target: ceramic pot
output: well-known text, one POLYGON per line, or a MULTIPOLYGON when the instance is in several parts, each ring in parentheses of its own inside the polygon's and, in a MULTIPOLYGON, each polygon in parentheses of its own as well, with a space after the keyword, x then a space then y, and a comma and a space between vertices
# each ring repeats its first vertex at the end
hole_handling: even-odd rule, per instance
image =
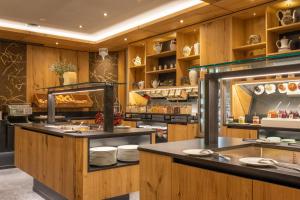
POLYGON ((198 79, 198 72, 197 71, 192 69, 192 70, 189 71, 189 76, 190 84, 193 86, 197 85, 198 79))
POLYGON ((295 9, 292 13, 292 10, 288 9, 286 10, 278 10, 276 14, 277 17, 279 21, 283 26, 291 24, 296 22, 296 11, 295 9))
POLYGON ((76 84, 77 82, 77 73, 75 72, 65 72, 63 75, 63 84, 65 85, 76 84))
POLYGON ((186 45, 185 47, 184 45, 183 52, 183 56, 186 57, 190 56, 193 46, 190 47, 186 45))
POLYGON ((153 80, 152 82, 152 86, 153 88, 157 88, 158 87, 160 82, 157 80, 153 80))
POLYGON ((278 46, 278 50, 279 52, 283 51, 286 51, 291 50, 291 46, 292 40, 287 39, 285 36, 280 40, 279 39, 276 43, 277 48, 278 46))
POLYGON ((159 53, 161 53, 162 49, 162 43, 155 43, 153 46, 154 51, 158 54, 159 53))
POLYGON ((138 81, 138 85, 139 89, 144 89, 144 81, 140 81, 139 83, 138 81))
POLYGON ((132 61, 135 66, 140 66, 142 64, 142 60, 139 56, 135 56, 137 57, 132 60, 132 61))

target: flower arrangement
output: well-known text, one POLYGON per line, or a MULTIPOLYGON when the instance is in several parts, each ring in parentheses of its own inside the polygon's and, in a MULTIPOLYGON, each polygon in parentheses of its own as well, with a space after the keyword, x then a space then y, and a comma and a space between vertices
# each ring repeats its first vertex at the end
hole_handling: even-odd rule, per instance
POLYGON ((77 71, 77 67, 74 64, 70 63, 69 63, 65 60, 64 60, 53 64, 49 67, 50 71, 55 72, 58 76, 62 77, 65 72, 75 72, 77 71))

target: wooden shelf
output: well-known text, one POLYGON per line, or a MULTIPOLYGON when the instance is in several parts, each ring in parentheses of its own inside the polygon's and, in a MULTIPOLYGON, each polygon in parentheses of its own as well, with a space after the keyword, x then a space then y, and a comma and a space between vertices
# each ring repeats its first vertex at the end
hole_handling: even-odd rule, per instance
POLYGON ((260 43, 254 44, 241 46, 233 48, 234 51, 246 51, 258 49, 266 48, 266 42, 262 42, 260 43))
POLYGON ((281 52, 269 53, 268 52, 268 56, 278 55, 283 54, 292 53, 296 52, 300 52, 300 49, 296 49, 298 50, 293 50, 281 52))
POLYGON ((158 74, 165 73, 176 72, 176 68, 173 68, 169 69, 160 70, 150 71, 145 72, 148 74, 158 74))
POLYGON ((283 33, 295 31, 299 31, 300 29, 300 22, 296 22, 298 23, 289 24, 291 25, 279 26, 267 29, 268 31, 276 33, 283 33))
POLYGON ((189 61, 193 60, 200 59, 200 55, 190 55, 192 56, 182 57, 178 58, 179 61, 189 61))
POLYGON ((140 69, 145 67, 144 63, 143 65, 135 66, 129 66, 129 69, 140 69))
POLYGON ((176 51, 166 51, 162 52, 158 54, 147 55, 148 58, 157 58, 166 57, 174 55, 176 55, 176 51))

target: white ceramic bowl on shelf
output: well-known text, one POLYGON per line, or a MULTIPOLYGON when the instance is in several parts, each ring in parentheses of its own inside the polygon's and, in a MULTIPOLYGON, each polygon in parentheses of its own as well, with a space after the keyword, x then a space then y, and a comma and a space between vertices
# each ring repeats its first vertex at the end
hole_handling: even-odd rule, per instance
POLYGON ((138 145, 121 145, 123 146, 118 146, 117 160, 125 162, 135 162, 139 161, 139 156, 138 145))
POLYGON ((103 146, 105 147, 98 147, 90 148, 90 163, 91 165, 100 166, 106 166, 113 165, 117 163, 117 148, 115 147, 103 146))

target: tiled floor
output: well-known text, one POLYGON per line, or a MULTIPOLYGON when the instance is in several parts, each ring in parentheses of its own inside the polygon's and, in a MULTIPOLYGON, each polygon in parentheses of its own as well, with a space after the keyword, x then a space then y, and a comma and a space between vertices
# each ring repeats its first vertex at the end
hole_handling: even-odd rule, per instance
POLYGON ((14 169, 10 169, 0 170, 0 200, 44 200, 40 196, 32 191, 33 181, 33 180, 30 176, 15 168, 14 169))
MULTIPOLYGON (((0 170, 0 200, 44 200, 40 196, 32 191, 33 181, 32 177, 23 172, 18 169, 14 168, 15 169, 10 169, 0 170)), ((139 195, 138 193, 134 193, 130 195, 130 200, 137 200, 139 199, 139 195)))

